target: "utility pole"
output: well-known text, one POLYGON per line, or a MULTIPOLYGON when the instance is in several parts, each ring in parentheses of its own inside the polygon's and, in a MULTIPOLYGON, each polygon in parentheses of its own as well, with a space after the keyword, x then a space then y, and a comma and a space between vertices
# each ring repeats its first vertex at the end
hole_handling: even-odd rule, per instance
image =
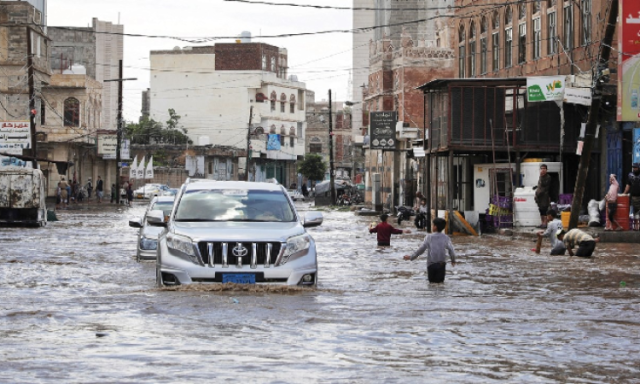
POLYGON ((336 204, 336 195, 335 187, 334 168, 333 145, 333 125, 332 102, 332 94, 331 90, 328 91, 329 109, 329 149, 330 181, 330 185, 331 205, 336 204))
POLYGON ((27 60, 29 103, 30 130, 31 140, 31 149, 33 158, 32 162, 32 166, 35 170, 38 167, 37 156, 36 124, 35 119, 36 115, 35 96, 35 89, 34 82, 35 70, 33 64, 32 39, 31 38, 31 30, 28 26, 26 29, 27 33, 27 60))
POLYGON ((251 130, 253 110, 253 106, 251 106, 250 109, 250 115, 247 133, 247 143, 246 154, 245 177, 245 181, 249 181, 249 166, 250 158, 251 144, 250 140, 251 130))
POLYGON ((121 158, 121 147, 123 123, 122 111, 123 105, 122 101, 123 95, 123 86, 122 82, 130 80, 137 80, 137 78, 123 78, 123 60, 119 60, 119 79, 104 80, 104 82, 118 82, 118 100, 117 123, 117 132, 116 155, 116 175, 115 188, 117 196, 117 200, 119 201, 120 195, 120 180, 121 158))
POLYGON ((601 105, 603 83, 600 80, 600 74, 603 69, 609 66, 609 61, 611 50, 611 46, 614 35, 617 22, 618 12, 618 0, 612 0, 610 11, 603 41, 600 47, 600 56, 597 65, 594 92, 593 90, 592 104, 590 108, 589 113, 584 140, 583 151, 580 158, 578 173, 575 185, 569 224, 569 230, 577 227, 580 212, 588 173, 594 139, 599 118, 599 112, 601 105))

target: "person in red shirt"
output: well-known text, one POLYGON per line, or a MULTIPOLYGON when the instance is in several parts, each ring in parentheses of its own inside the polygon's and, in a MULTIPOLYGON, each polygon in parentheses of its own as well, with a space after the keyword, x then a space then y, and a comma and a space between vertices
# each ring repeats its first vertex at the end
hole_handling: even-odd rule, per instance
POLYGON ((397 229, 387 223, 388 215, 383 213, 380 217, 381 222, 376 226, 372 225, 369 229, 369 233, 377 233, 377 238, 378 246, 390 246, 390 239, 392 234, 412 233, 407 229, 405 230, 397 229))

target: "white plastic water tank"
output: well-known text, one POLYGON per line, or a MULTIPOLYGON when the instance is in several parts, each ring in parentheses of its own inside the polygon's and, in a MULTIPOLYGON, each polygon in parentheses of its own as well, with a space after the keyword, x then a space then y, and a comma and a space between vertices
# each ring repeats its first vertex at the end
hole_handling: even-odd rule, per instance
MULTIPOLYGON (((530 187, 537 186, 540 174, 540 164, 547 164, 547 173, 556 173, 559 175, 559 179, 562 180, 562 163, 558 162, 524 162, 520 164, 521 169, 522 185, 526 187, 530 187)), ((560 183, 560 188, 562 189, 562 183, 560 183)), ((562 190, 559 193, 563 193, 562 190)))
POLYGON ((522 188, 516 188, 514 195, 514 216, 515 226, 521 227, 538 226, 541 224, 540 214, 535 199, 535 192, 532 187, 526 187, 522 188))
POLYGON ((86 75, 86 70, 85 66, 78 64, 73 64, 70 69, 63 70, 63 74, 71 74, 82 75, 86 75))

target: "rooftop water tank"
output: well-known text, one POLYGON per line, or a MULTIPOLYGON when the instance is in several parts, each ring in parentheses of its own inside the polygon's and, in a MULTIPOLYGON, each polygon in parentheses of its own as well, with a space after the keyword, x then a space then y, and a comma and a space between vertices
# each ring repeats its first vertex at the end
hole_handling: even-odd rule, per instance
POLYGON ((78 64, 73 64, 70 68, 63 71, 63 74, 71 74, 82 75, 86 75, 86 70, 85 66, 78 64))
POLYGON ((242 31, 240 34, 240 39, 241 43, 250 43, 252 35, 251 32, 247 31, 242 31))

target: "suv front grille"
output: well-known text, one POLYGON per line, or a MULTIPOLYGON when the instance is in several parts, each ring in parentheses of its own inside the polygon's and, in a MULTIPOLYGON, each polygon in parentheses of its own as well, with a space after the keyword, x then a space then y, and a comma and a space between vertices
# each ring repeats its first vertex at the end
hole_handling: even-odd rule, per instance
POLYGON ((257 268, 258 265, 268 268, 276 263, 283 245, 279 242, 198 242, 198 247, 204 264, 213 267, 221 266, 226 268, 230 265, 234 265, 238 268, 248 265, 252 268, 257 268))

